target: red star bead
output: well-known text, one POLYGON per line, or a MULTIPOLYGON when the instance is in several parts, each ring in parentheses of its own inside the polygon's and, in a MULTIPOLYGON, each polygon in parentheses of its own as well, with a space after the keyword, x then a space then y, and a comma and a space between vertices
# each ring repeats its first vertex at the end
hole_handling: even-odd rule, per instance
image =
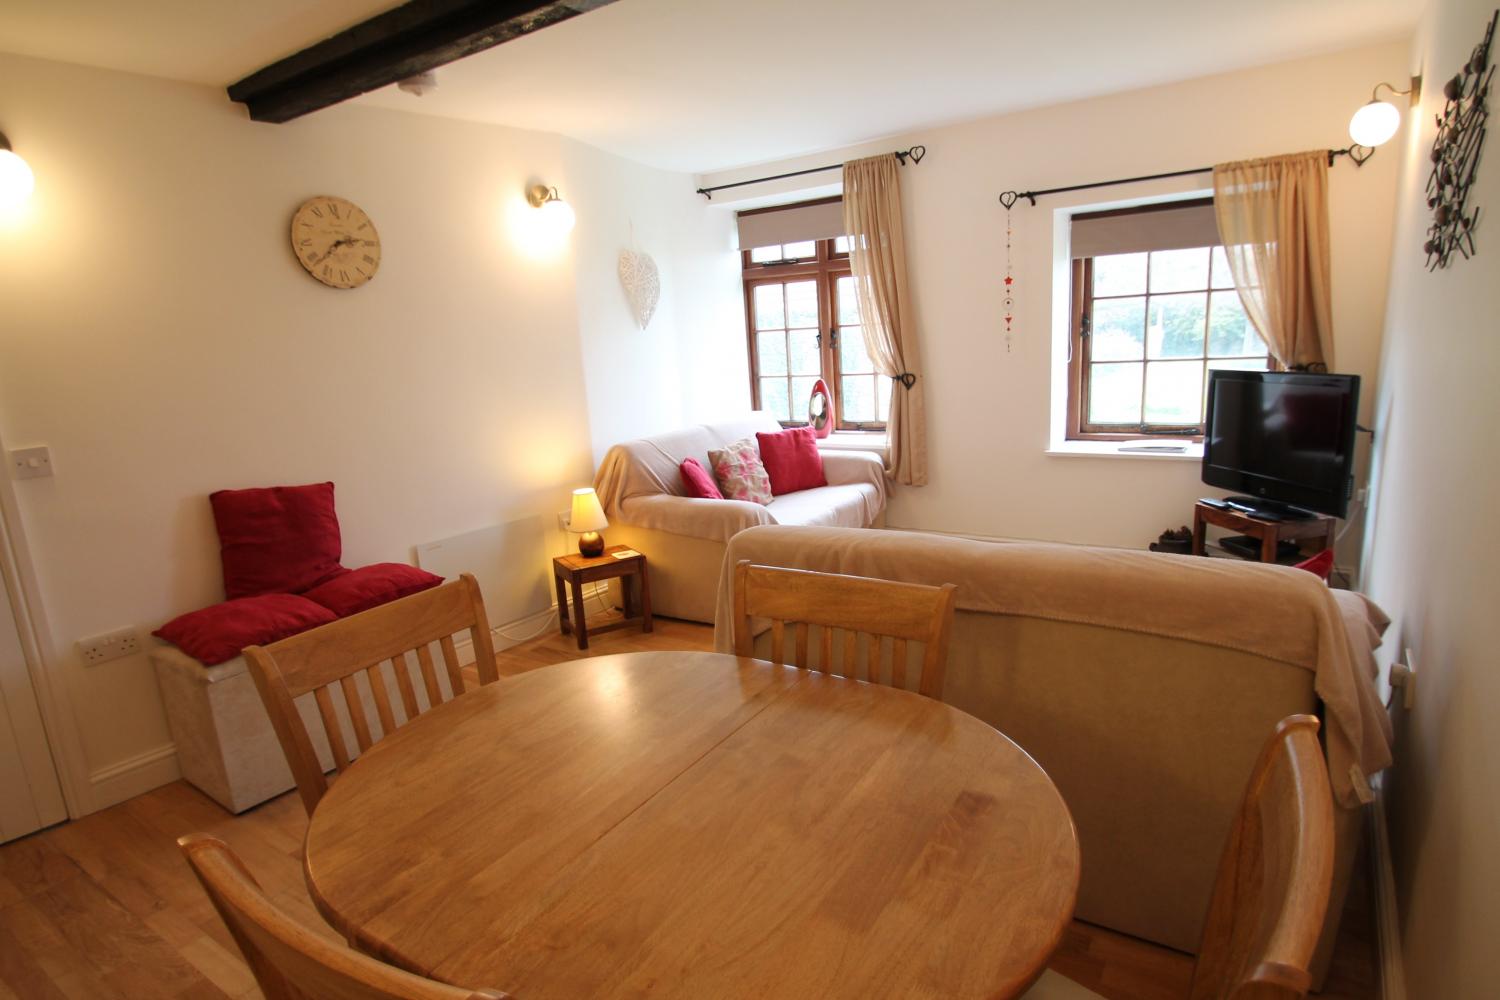
POLYGON ((1013 283, 1013 277, 1007 276, 1004 280, 1004 284, 1008 286, 1013 283))

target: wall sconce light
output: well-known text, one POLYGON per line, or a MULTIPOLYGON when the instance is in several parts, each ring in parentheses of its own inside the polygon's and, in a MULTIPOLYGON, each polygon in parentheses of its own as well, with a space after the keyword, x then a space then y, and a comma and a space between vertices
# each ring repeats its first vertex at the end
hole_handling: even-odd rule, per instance
POLYGON ((564 235, 572 230, 576 221, 574 210, 560 196, 556 188, 545 185, 535 185, 527 190, 527 200, 532 206, 541 210, 546 230, 558 236, 564 235))
POLYGON ((0 207, 13 207, 25 201, 32 193, 34 186, 34 174, 24 159, 12 151, 9 140, 0 132, 0 207))
POLYGON ((1414 76, 1408 90, 1399 90, 1389 83, 1381 82, 1372 90, 1372 99, 1355 112, 1350 121, 1349 132, 1352 141, 1358 145, 1372 148, 1387 142, 1395 133, 1401 124, 1402 112, 1394 104, 1378 99, 1378 92, 1381 87, 1387 88, 1393 96, 1409 95, 1409 106, 1417 106, 1420 97, 1421 77, 1414 76))

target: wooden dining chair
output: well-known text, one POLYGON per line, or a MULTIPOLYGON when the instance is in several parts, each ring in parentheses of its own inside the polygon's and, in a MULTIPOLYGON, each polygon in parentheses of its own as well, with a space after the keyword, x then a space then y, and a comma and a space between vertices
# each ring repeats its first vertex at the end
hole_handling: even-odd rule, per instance
MULTIPOLYGON (((1308 968, 1321 933, 1331 890, 1334 833, 1332 799, 1324 757, 1317 738, 1319 722, 1311 715, 1295 715, 1281 721, 1259 756, 1223 853, 1193 972, 1189 1000, 1289 1000, 1306 997, 1312 983, 1308 968)), ((1023 1000, 1098 1000, 1099 995, 1057 973, 1048 970, 1023 1000)))
POLYGON ((266 1000, 513 1000, 508 993, 486 990, 470 990, 432 981, 392 967, 319 935, 286 914, 269 899, 235 853, 222 840, 200 832, 181 837, 176 841, 247 962, 266 1000))
POLYGON ((465 690, 453 634, 468 630, 481 685, 498 680, 494 650, 480 590, 473 576, 464 573, 459 579, 264 646, 250 646, 243 651, 309 816, 328 787, 327 779, 295 700, 312 691, 337 771, 349 767, 350 759, 333 689, 339 688, 359 752, 368 751, 375 741, 356 677, 364 673, 383 737, 399 727, 382 665, 389 660, 406 722, 424 710, 412 679, 411 656, 415 659, 428 708, 445 700, 430 647, 437 642, 452 697, 465 690))
POLYGON ((918 693, 935 699, 941 696, 954 608, 955 585, 934 586, 752 564, 748 559, 736 564, 734 602, 734 635, 736 655, 753 656, 752 618, 771 619, 771 660, 784 665, 787 631, 791 630, 797 667, 903 688, 907 686, 908 641, 924 643, 918 693), (809 657, 810 633, 813 624, 821 628, 820 655, 816 663, 809 657), (888 678, 883 667, 883 638, 891 638, 891 663, 888 678), (842 657, 835 665, 834 632, 841 632, 842 657))

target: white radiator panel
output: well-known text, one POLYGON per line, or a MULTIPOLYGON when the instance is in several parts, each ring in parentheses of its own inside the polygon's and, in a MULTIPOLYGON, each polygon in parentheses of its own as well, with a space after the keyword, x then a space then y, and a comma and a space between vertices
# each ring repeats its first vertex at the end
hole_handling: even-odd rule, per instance
POLYGON ((453 579, 466 572, 475 577, 481 589, 491 628, 509 624, 549 610, 551 606, 551 560, 548 550, 548 518, 538 515, 417 546, 417 561, 422 569, 453 579))

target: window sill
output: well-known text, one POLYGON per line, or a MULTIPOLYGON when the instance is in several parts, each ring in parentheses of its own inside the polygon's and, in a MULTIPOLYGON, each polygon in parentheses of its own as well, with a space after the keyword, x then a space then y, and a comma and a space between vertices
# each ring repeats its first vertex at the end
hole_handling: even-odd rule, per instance
POLYGON ((1053 443, 1045 452, 1050 456, 1073 457, 1139 459, 1202 462, 1203 448, 1201 443, 1187 442, 1181 452, 1133 451, 1125 449, 1141 446, 1139 441, 1094 441, 1073 440, 1053 443))
POLYGON ((888 445, 886 434, 882 432, 867 432, 835 431, 825 438, 816 440, 820 450, 860 450, 884 453, 888 445))

